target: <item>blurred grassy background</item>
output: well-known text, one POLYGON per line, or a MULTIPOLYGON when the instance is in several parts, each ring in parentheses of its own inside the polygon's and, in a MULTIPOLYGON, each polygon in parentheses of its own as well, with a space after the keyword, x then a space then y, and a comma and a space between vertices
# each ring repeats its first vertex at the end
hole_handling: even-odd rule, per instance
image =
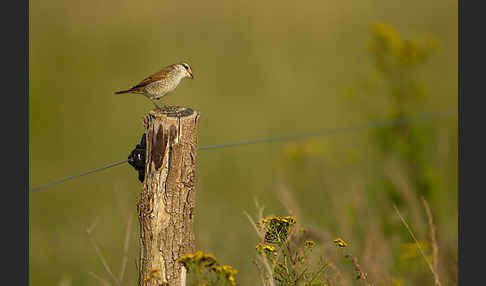
MULTIPOLYGON (((374 81, 375 59, 369 49, 373 24, 380 22, 395 27, 402 38, 433 37, 440 44, 427 62, 410 72, 420 84, 420 99, 407 97, 406 113, 434 110, 457 110, 457 1, 384 1, 255 1, 70 1, 49 0, 30 2, 30 186, 37 186, 59 178, 124 159, 138 142, 143 131, 142 117, 153 105, 141 96, 114 96, 113 91, 128 88, 165 65, 184 60, 191 64, 196 79, 184 81, 174 93, 166 97, 166 104, 188 106, 201 112, 199 146, 280 135, 320 128, 345 126, 396 115, 384 98, 392 97, 382 85, 388 80, 374 81)), ((393 211, 392 204, 397 203, 422 239, 427 239, 428 232, 423 210, 417 200, 423 194, 429 202, 437 225, 441 259, 440 267, 445 285, 453 285, 456 278, 457 242, 457 120, 453 119, 429 122, 413 135, 365 131, 331 136, 300 143, 276 143, 198 152, 198 185, 196 217, 197 248, 216 255, 221 262, 238 268, 237 282, 241 285, 255 285, 257 271, 251 262, 257 238, 242 211, 255 212, 255 198, 266 207, 267 214, 287 215, 278 191, 284 186, 293 194, 301 209, 300 221, 346 239, 378 285, 386 285, 391 278, 398 285, 432 285, 431 276, 421 258, 401 253, 410 238, 393 211), (410 138, 417 139, 411 150, 395 149, 388 143, 397 135, 407 147, 410 138)), ((88 272, 108 278, 84 230, 99 217, 93 234, 114 271, 118 272, 123 254, 123 243, 128 217, 136 212, 135 206, 141 187, 135 171, 128 164, 60 184, 30 196, 30 280, 32 285, 92 285, 98 283, 88 272)), ((135 285, 137 275, 134 262, 138 256, 138 221, 134 220, 129 251, 130 260, 124 285, 135 285)))

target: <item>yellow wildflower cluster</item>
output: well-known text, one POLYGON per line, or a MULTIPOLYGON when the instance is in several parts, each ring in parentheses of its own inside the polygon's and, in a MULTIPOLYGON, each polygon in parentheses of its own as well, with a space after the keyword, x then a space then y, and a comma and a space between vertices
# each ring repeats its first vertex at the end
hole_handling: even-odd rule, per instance
POLYGON ((206 266, 219 265, 219 263, 214 256, 210 254, 206 254, 201 251, 196 251, 195 253, 191 254, 187 254, 183 256, 179 259, 179 262, 183 264, 187 269, 191 268, 189 267, 194 265, 201 266, 206 266))
POLYGON ((277 222, 285 223, 294 224, 296 223, 296 219, 292 216, 281 217, 279 216, 271 216, 273 217, 266 218, 261 221, 265 224, 268 224, 276 221, 277 222))
POLYGON ((267 257, 268 258, 272 260, 276 258, 278 254, 275 247, 269 245, 261 244, 263 243, 259 243, 256 245, 256 249, 258 253, 266 255, 267 257))
POLYGON ((304 242, 304 246, 309 249, 310 249, 314 248, 316 244, 315 242, 311 240, 308 240, 304 242))
POLYGON ((333 241, 337 246, 338 246, 343 248, 347 246, 347 244, 343 239, 339 238, 338 238, 333 241))
POLYGON ((268 243, 281 243, 287 240, 293 226, 296 222, 295 218, 291 216, 282 217, 278 216, 271 216, 273 217, 266 218, 262 220, 257 225, 260 230, 265 230, 265 241, 268 243))
POLYGON ((232 286, 236 285, 234 277, 238 272, 238 271, 231 266, 227 265, 224 265, 220 266, 215 266, 211 269, 215 272, 222 275, 225 278, 229 281, 232 286))
POLYGON ((412 40, 408 39, 402 40, 397 31, 393 27, 380 23, 379 23, 372 26, 373 39, 369 45, 369 49, 374 56, 376 61, 376 66, 379 71, 386 73, 393 71, 394 68, 407 67, 412 67, 427 61, 431 52, 437 48, 438 44, 437 40, 430 38, 425 39, 425 41, 412 40))
POLYGON ((232 267, 228 265, 221 265, 212 254, 206 254, 201 251, 197 251, 192 254, 187 254, 183 256, 178 261, 185 266, 188 270, 193 268, 200 269, 204 268, 209 271, 217 274, 229 281, 232 286, 236 285, 234 275, 236 275, 238 271, 232 267))
POLYGON ((158 277, 159 275, 159 271, 162 269, 158 268, 156 268, 152 269, 144 278, 144 281, 147 281, 153 278, 154 277, 158 277))

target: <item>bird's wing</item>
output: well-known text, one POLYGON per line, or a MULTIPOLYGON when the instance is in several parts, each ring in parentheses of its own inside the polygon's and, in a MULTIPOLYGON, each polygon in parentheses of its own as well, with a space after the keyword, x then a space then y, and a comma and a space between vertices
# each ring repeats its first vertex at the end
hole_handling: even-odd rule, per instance
POLYGON ((167 75, 173 68, 172 64, 155 73, 142 80, 140 83, 130 89, 133 90, 137 90, 142 89, 146 86, 151 83, 167 77, 167 75))

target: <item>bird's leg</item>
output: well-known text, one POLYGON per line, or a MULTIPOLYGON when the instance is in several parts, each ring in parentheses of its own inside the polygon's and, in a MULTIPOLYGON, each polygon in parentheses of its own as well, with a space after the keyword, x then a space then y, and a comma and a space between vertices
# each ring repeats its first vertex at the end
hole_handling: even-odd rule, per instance
POLYGON ((150 98, 150 99, 157 109, 161 110, 161 107, 158 105, 156 103, 153 98, 150 98))
MULTIPOLYGON (((164 103, 161 108, 162 109, 166 109, 167 107, 164 103)), ((159 100, 162 98, 160 97, 154 99, 159 100)))

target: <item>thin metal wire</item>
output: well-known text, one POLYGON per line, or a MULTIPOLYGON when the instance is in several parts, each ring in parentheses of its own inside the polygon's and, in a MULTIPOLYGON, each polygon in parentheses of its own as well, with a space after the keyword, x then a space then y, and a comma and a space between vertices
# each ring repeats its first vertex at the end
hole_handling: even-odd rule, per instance
POLYGON ((95 169, 81 173, 71 176, 58 180, 52 182, 47 184, 30 189, 30 192, 35 192, 53 185, 61 183, 65 181, 69 180, 83 176, 94 173, 113 167, 123 164, 129 161, 129 159, 113 163, 100 168, 95 169))
MULTIPOLYGON (((330 135, 338 133, 352 132, 382 127, 389 127, 409 122, 419 121, 434 120, 453 115, 453 112, 437 112, 433 113, 425 113, 414 116, 401 118, 395 120, 371 122, 370 123, 338 128, 330 128, 312 131, 304 132, 288 135, 257 139, 214 145, 199 147, 198 150, 211 150, 239 146, 266 143, 286 141, 302 139, 312 137, 330 135)), ((100 168, 95 169, 57 180, 47 184, 30 189, 30 192, 35 192, 60 183, 76 178, 101 171, 113 167, 129 162, 128 158, 127 160, 116 162, 100 168)))
POLYGON ((286 141, 302 139, 312 137, 328 135, 339 133, 358 131, 380 127, 388 127, 408 122, 438 119, 438 118, 452 115, 452 112, 439 112, 441 113, 427 114, 421 114, 416 116, 397 119, 398 120, 386 121, 380 121, 346 127, 334 128, 330 128, 312 131, 303 132, 290 135, 278 136, 274 137, 251 140, 215 145, 201 147, 197 150, 204 150, 217 149, 237 146, 264 143, 268 143, 280 141, 286 141))

